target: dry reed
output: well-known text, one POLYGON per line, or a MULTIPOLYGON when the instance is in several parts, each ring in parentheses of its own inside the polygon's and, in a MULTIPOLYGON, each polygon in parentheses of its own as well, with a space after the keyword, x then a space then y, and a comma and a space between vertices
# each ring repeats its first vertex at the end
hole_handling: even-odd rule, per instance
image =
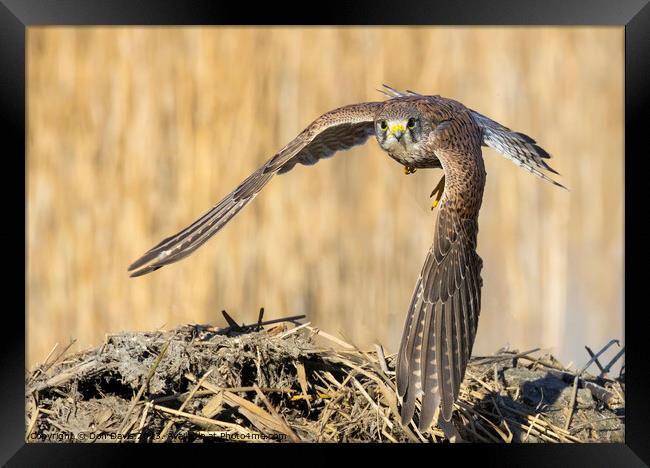
MULTIPOLYGON (((232 325, 224 329, 195 325, 184 326, 168 332, 130 333, 108 336, 102 346, 65 357, 63 352, 27 376, 27 441, 193 442, 198 441, 382 442, 444 442, 444 432, 435 426, 425 433, 418 432, 416 424, 401 425, 395 388, 394 355, 385 356, 381 346, 363 351, 304 322, 288 330, 285 323, 272 326, 261 317, 253 326, 232 325)), ((492 356, 471 359, 452 421, 464 442, 624 442, 624 380, 571 373, 550 356, 539 355, 536 350, 521 352, 503 350, 492 356)))

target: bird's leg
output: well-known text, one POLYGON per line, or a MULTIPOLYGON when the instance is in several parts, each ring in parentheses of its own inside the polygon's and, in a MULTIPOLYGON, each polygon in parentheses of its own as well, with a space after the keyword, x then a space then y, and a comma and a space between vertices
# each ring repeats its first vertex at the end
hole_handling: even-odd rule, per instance
POLYGON ((444 192, 445 184, 445 177, 444 174, 436 186, 433 190, 430 196, 431 198, 435 195, 437 196, 436 197, 432 203, 432 208, 431 208, 433 211, 433 208, 437 207, 444 192))
POLYGON ((413 167, 407 164, 405 164, 404 167, 404 174, 407 175, 411 174, 416 172, 416 168, 413 167))

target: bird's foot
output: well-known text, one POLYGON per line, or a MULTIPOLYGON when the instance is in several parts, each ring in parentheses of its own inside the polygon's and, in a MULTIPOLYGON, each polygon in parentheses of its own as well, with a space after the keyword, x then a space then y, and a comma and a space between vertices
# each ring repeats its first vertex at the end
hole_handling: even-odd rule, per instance
POLYGON ((416 172, 417 169, 409 165, 404 165, 404 174, 407 175, 411 174, 416 172))
POLYGON ((438 183, 430 195, 430 197, 436 196, 432 203, 432 210, 437 207, 444 192, 445 184, 445 177, 443 174, 443 176, 438 183))

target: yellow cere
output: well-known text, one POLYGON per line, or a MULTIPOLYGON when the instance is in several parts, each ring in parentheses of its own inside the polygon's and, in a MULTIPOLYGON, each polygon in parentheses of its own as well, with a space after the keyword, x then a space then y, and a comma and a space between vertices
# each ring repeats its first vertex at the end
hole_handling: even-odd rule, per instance
POLYGON ((403 123, 400 123, 396 124, 391 124, 389 128, 391 134, 392 133, 399 132, 403 132, 407 129, 406 128, 403 123))

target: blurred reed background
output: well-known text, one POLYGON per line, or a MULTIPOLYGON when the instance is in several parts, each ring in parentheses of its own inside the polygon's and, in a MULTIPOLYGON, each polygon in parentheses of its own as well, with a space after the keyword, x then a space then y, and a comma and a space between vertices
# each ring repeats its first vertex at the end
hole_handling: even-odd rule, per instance
POLYGON ((260 305, 265 307, 267 319, 304 313, 317 326, 364 346, 380 341, 393 353, 399 344, 406 308, 434 230, 428 195, 442 173, 422 170, 409 177, 370 140, 367 145, 275 178, 252 204, 190 258, 142 278, 129 279, 126 267, 154 244, 192 222, 321 113, 344 104, 383 98, 375 89, 383 84, 454 98, 504 124, 535 137, 553 156, 551 163, 570 192, 560 190, 518 168, 489 149, 484 149, 488 178, 480 221, 479 253, 484 260, 483 310, 474 353, 489 353, 508 343, 520 349, 544 347, 564 361, 581 365, 588 359, 583 345, 598 347, 623 335, 623 28, 300 28, 28 28, 27 284, 28 366, 44 359, 55 343, 77 338, 76 350, 100 343, 106 334, 127 330, 146 330, 188 323, 224 324, 220 312, 224 308, 240 322, 255 322, 260 305))

